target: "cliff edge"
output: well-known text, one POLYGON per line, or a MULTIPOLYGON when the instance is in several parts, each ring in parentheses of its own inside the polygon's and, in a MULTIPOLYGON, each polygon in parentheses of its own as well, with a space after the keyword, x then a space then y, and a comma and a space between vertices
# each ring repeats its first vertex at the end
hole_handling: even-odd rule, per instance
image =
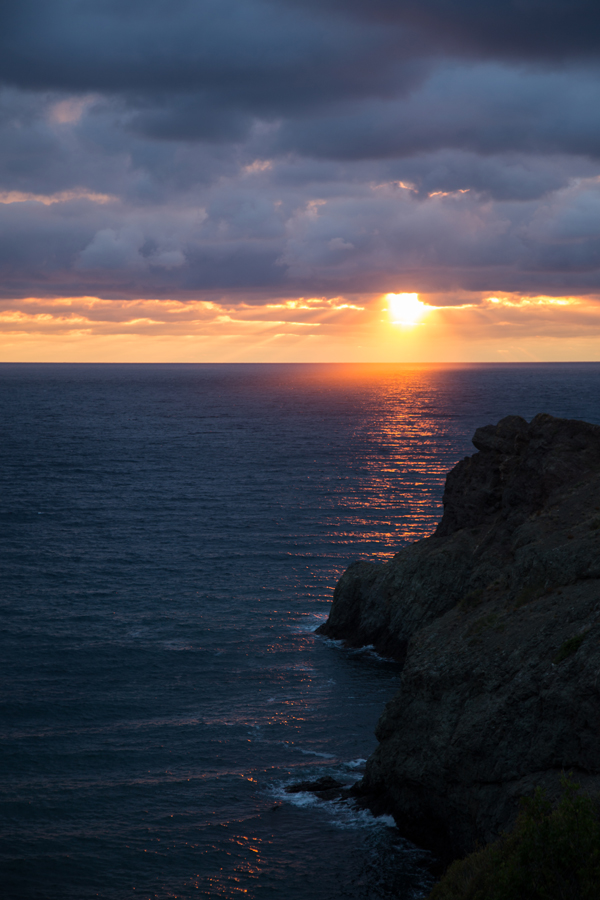
POLYGON ((337 584, 331 614, 319 632, 354 646, 369 644, 403 664, 400 690, 387 705, 377 727, 378 748, 369 760, 361 789, 378 807, 392 812, 403 835, 446 856, 462 855, 491 840, 515 821, 520 798, 541 784, 551 796, 558 793, 562 773, 571 771, 586 791, 600 792, 600 426, 538 414, 530 423, 513 415, 476 431, 473 442, 478 452, 460 462, 446 477, 443 518, 432 536, 405 547, 385 565, 360 562, 350 566, 337 584))

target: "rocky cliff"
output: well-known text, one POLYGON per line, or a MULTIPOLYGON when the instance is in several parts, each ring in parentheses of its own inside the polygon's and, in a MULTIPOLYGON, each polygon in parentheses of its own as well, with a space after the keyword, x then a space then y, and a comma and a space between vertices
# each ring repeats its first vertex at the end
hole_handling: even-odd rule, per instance
POLYGON ((521 797, 541 784, 553 795, 564 771, 571 771, 586 790, 600 791, 600 426, 538 414, 529 424, 518 416, 476 430, 473 442, 478 452, 460 462, 447 476, 443 518, 434 534, 403 549, 387 564, 353 563, 339 581, 328 621, 320 632, 353 645, 371 644, 403 665, 400 690, 387 705, 377 727, 379 746, 368 762, 361 790, 380 808, 392 811, 403 834, 445 855, 462 855, 511 825, 521 797))

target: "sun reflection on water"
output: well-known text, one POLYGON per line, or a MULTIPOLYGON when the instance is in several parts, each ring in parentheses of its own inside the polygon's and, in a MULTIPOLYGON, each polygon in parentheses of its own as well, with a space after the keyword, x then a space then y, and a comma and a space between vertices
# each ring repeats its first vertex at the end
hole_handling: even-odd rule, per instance
MULTIPOLYGON (((442 513, 441 500, 445 474, 465 454, 456 451, 456 419, 444 401, 446 383, 453 380, 452 366, 379 364, 338 367, 330 376, 330 390, 342 393, 343 386, 355 380, 361 384, 360 403, 353 413, 356 423, 352 439, 361 450, 355 457, 347 455, 348 475, 335 488, 335 502, 327 511, 327 522, 339 545, 347 545, 349 554, 353 553, 358 541, 370 543, 369 558, 386 560, 404 544, 425 537, 433 532, 442 513)), ((465 452, 470 451, 466 440, 465 452)))

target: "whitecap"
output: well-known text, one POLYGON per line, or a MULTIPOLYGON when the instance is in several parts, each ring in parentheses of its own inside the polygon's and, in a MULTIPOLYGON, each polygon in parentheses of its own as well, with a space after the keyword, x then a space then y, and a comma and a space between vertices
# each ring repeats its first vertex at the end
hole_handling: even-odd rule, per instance
POLYGON ((364 655, 379 662, 390 663, 397 663, 398 661, 390 657, 384 656, 377 652, 373 644, 356 647, 348 647, 344 639, 336 639, 323 637, 324 642, 329 646, 341 649, 351 655, 356 656, 364 655))
POLYGON ((315 756, 326 759, 336 759, 335 755, 329 753, 303 749, 303 748, 294 746, 293 749, 297 750, 305 755, 310 755, 315 756))
MULTIPOLYGON (((337 801, 324 801, 313 792, 305 792, 287 793, 285 789, 295 782, 291 780, 285 784, 274 785, 269 793, 279 802, 286 803, 298 808, 311 808, 327 818, 331 824, 340 829, 349 830, 363 829, 376 830, 396 829, 395 821, 391 815, 374 816, 370 810, 358 807, 353 799, 348 799, 337 801)), ((336 771, 330 767, 325 770, 321 770, 321 776, 325 772, 335 777, 336 771)))
POLYGON ((358 759, 348 761, 344 765, 349 768, 353 769, 361 767, 366 764, 366 759, 362 758, 356 758, 358 759))
POLYGON ((302 619, 289 626, 289 630, 295 633, 313 633, 328 619, 329 612, 317 613, 312 612, 310 613, 303 614, 302 619))
POLYGON ((322 802, 314 794, 306 792, 300 792, 295 794, 285 794, 285 800, 294 806, 304 808, 314 806, 322 802))

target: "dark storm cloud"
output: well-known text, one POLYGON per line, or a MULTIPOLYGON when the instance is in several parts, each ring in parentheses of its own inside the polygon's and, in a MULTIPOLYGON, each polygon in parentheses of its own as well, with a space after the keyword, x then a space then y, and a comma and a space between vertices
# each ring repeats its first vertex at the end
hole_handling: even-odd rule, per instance
POLYGON ((600 7, 597 3, 556 0, 459 0, 370 0, 287 0, 23 0, 0 5, 0 270, 4 295, 198 296, 202 291, 285 291, 500 290, 567 290, 600 285, 600 7))
POLYGON ((26 0, 3 5, 0 35, 0 81, 39 91, 89 92, 104 96, 121 128, 150 139, 238 144, 251 139, 257 119, 281 126, 264 144, 265 154, 290 152, 340 159, 374 159, 407 156, 443 148, 458 148, 484 154, 503 152, 600 154, 598 67, 584 68, 599 59, 592 52, 600 39, 600 9, 597 4, 524 1, 520 3, 400 3, 273 3, 266 0, 179 0, 174 3, 96 0, 26 0), (528 65, 544 55, 562 62, 559 71, 506 66, 509 36, 517 59, 528 65), (487 44, 505 34, 495 50, 487 44), (473 62, 483 55, 485 64, 473 62))
POLYGON ((384 22, 388 25, 411 27, 427 36, 431 43, 454 52, 513 59, 561 60, 595 56, 600 48, 600 9, 594 0, 460 0, 384 0, 287 0, 291 5, 305 7, 309 4, 319 10, 334 9, 345 15, 352 14, 366 22, 384 22))
POLYGON ((565 60, 596 55, 600 47, 600 9, 594 0, 501 0, 495 2, 431 0, 297 0, 288 3, 253 0, 118 0, 22 0, 3 3, 0 9, 2 19, 0 75, 7 82, 35 88, 112 91, 143 90, 212 90, 224 98, 267 109, 342 96, 362 96, 391 87, 390 76, 402 70, 402 62, 415 57, 437 55, 444 46, 451 55, 478 54, 485 57, 565 60))
POLYGON ((337 158, 380 158, 451 146, 486 153, 506 149, 548 152, 599 153, 598 70, 581 68, 599 60, 600 10, 597 3, 530 0, 476 4, 474 0, 409 2, 270 2, 266 0, 149 0, 143 3, 138 0, 25 0, 1 5, 0 82, 40 91, 89 92, 120 99, 120 124, 150 138, 238 143, 249 136, 256 118, 283 123, 278 148, 337 158), (490 62, 494 60, 560 61, 562 72, 530 71, 490 62), (486 63, 482 69, 472 67, 482 57, 486 63))
POLYGON ((379 23, 365 23, 293 7, 256 0, 175 0, 171 2, 100 2, 25 0, 19 4, 5 4, 0 42, 0 80, 27 88, 138 94, 189 93, 209 94, 213 102, 260 114, 275 114, 344 97, 396 91, 403 78, 411 82, 414 77, 409 61, 419 53, 412 34, 393 34, 379 23))
POLYGON ((331 110, 326 115, 288 119, 276 137, 281 148, 307 154, 342 159, 405 157, 440 148, 456 148, 487 154, 509 151, 536 153, 568 153, 600 157, 600 72, 523 72, 496 65, 475 66, 442 65, 407 98, 362 102, 331 110))

